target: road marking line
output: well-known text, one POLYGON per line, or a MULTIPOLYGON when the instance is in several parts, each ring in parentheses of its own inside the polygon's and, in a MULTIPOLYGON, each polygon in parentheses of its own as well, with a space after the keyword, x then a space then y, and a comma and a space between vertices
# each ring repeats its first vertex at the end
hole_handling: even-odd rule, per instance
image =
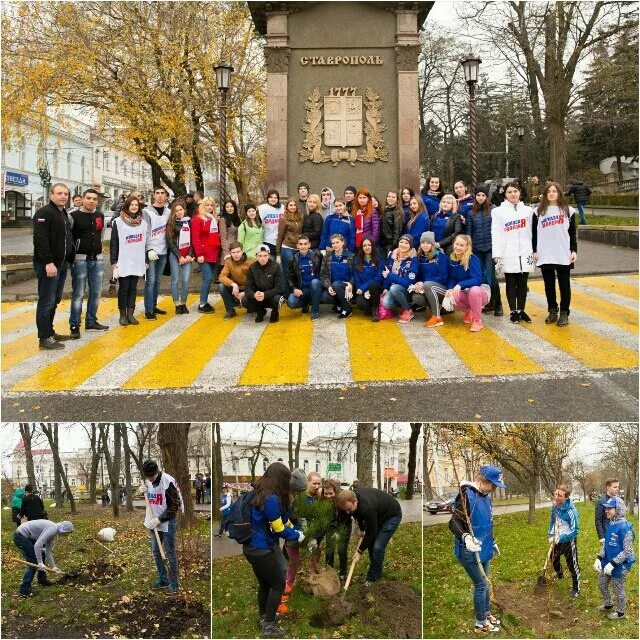
MULTIPOLYGON (((172 315, 159 315, 155 321, 149 321, 142 319, 139 325, 135 326, 122 327, 118 326, 100 334, 97 338, 79 348, 71 353, 64 354, 53 363, 15 385, 13 390, 48 391, 74 389, 88 378, 107 365, 116 357, 129 349, 145 336, 155 331, 173 317, 172 315)), ((168 298, 158 305, 161 309, 172 311, 174 307, 172 300, 168 298)))
POLYGON ((308 380, 309 384, 324 383, 345 384, 352 383, 351 363, 348 354, 348 341, 346 327, 346 323, 337 319, 333 313, 326 313, 313 323, 313 333, 308 380))
POLYGON ((602 276, 594 276, 590 277, 581 277, 572 279, 572 283, 584 284, 590 287, 601 290, 608 293, 615 294, 616 298, 630 298, 633 303, 637 308, 639 292, 638 284, 629 284, 617 278, 602 276))
MULTIPOLYGON (((346 328, 353 381, 360 382, 375 380, 402 380, 427 378, 428 374, 404 337, 399 324, 394 318, 376 323, 372 323, 369 317, 358 314, 348 319, 346 328)), ((342 355, 335 354, 338 358, 342 355)))
POLYGON ((8 318, 20 315, 28 311, 35 311, 37 305, 37 301, 17 301, 13 302, 1 302, 1 313, 3 321, 8 318))
MULTIPOLYGON (((300 321, 299 314, 284 305, 280 311, 280 319, 278 323, 270 324, 265 329, 250 359, 239 380, 238 385, 247 386, 266 384, 283 384, 302 383, 307 381, 313 329, 312 323, 308 316, 304 321, 300 321)), ((266 315, 265 322, 269 322, 270 314, 266 315)))
MULTIPOLYGON (((26 326, 35 327, 36 317, 36 311, 34 309, 6 319, 3 316, 2 325, 2 333, 7 334, 26 326)), ((57 308, 57 312, 68 312, 70 308, 70 299, 66 299, 61 301, 57 308)))
POLYGON ((593 297, 596 306, 599 300, 605 300, 612 303, 631 310, 637 313, 638 305, 638 299, 633 299, 624 295, 615 292, 612 287, 605 288, 604 286, 599 288, 585 283, 581 280, 572 280, 572 297, 574 291, 579 291, 593 297))
POLYGON ((638 285, 638 280, 637 276, 626 274, 618 274, 610 276, 613 280, 633 285, 637 287, 638 285))

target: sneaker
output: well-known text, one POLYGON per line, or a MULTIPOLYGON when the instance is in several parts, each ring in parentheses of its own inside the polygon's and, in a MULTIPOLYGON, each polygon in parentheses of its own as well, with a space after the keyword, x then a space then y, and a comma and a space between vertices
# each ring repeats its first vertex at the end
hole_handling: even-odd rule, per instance
POLYGON ((98 322, 96 322, 90 325, 85 325, 85 330, 90 330, 103 331, 108 330, 109 326, 101 324, 98 322))
POLYGON ((27 592, 29 593, 20 593, 20 598, 24 599, 32 597, 36 595, 36 593, 32 591, 27 592))
POLYGON ((559 318, 557 321, 556 326, 561 327, 567 326, 569 323, 569 313, 566 311, 560 311, 559 318))
POLYGON ((332 311, 335 313, 339 315, 342 311, 342 308, 339 306, 332 306, 332 311))
POLYGON ((279 320, 279 308, 274 308, 271 312, 270 319, 270 323, 277 323, 279 320))
POLYGON ((153 312, 147 312, 149 311, 145 312, 145 318, 148 320, 156 320, 157 318, 155 313, 153 312))
POLYGON ((518 311, 511 311, 510 316, 510 322, 518 324, 520 320, 520 312, 518 311))
POLYGON ((39 340, 39 350, 57 350, 64 349, 65 345, 56 341, 53 335, 48 337, 49 338, 39 340))
POLYGON ((56 342, 61 342, 69 340, 72 336, 64 334, 59 334, 55 332, 54 331, 53 337, 56 342))
POLYGON ((167 586, 167 588, 168 592, 173 593, 177 592, 180 588, 179 584, 175 582, 170 582, 167 586))
POLYGON ((285 615, 290 612, 289 611, 288 605, 286 603, 283 598, 283 600, 280 604, 277 609, 277 614, 280 615, 285 615))
POLYGON ((431 318, 424 322, 424 326, 429 328, 433 328, 444 325, 444 323, 441 317, 439 316, 432 316, 431 318))
POLYGON ((265 620, 262 626, 261 638, 284 638, 287 632, 282 628, 276 625, 275 622, 268 622, 265 620))
POLYGON ((483 323, 480 321, 473 321, 471 325, 470 330, 472 332, 477 332, 481 331, 483 327, 483 323))
POLYGON ((575 589, 575 587, 572 591, 571 596, 573 598, 577 598, 579 595, 579 589, 575 589))
POLYGON ((489 613, 488 615, 487 613, 487 619, 492 625, 496 626, 501 624, 501 620, 496 617, 489 613))
POLYGON ((188 314, 190 313, 188 308, 185 303, 181 305, 182 313, 183 314, 188 314))
POLYGON ((153 312, 157 315, 166 315, 167 312, 164 310, 160 309, 156 307, 153 312))
POLYGON ((610 620, 617 620, 623 618, 624 618, 624 613, 617 611, 615 611, 610 613, 607 617, 610 620))
POLYGON ((152 588, 155 589, 162 589, 166 588, 170 585, 169 584, 166 580, 161 578, 157 578, 154 582, 152 588))
POLYGON ((318 320, 320 316, 320 314, 316 312, 312 312, 310 317, 312 321, 318 320))
POLYGON ((545 319, 545 324, 553 324, 557 322, 558 318, 558 309, 550 309, 548 313, 548 315, 545 319))
POLYGON ((408 310, 401 311, 398 322, 404 324, 409 323, 413 317, 413 313, 410 309, 408 310))
POLYGON ((338 317, 340 319, 344 319, 349 318, 352 314, 353 313, 351 309, 347 310, 349 311, 345 310, 341 311, 341 312, 338 317))
POLYGON ((494 633, 500 631, 500 627, 496 625, 491 624, 487 619, 482 625, 476 624, 473 631, 477 634, 482 635, 489 633, 494 633))
MULTIPOLYGON (((213 307, 212 307, 208 302, 203 305, 199 305, 197 309, 199 313, 214 313, 215 311, 213 307)), ((225 318, 226 320, 226 315, 225 318)))
POLYGON ((522 311, 519 312, 520 320, 521 320, 527 323, 531 323, 532 321, 530 317, 526 312, 522 311))
POLYGON ((259 323, 263 322, 266 314, 266 312, 264 309, 260 309, 256 314, 255 323, 259 323))
POLYGON ((469 311, 465 313, 463 320, 463 322, 467 324, 471 324, 472 322, 472 315, 471 311, 469 311))
POLYGON ((372 310, 371 317, 372 315, 372 322, 379 322, 380 320, 380 318, 377 310, 372 310))
POLYGON ((306 305, 302 307, 301 312, 303 314, 308 314, 309 312, 309 307, 310 306, 306 305))
POLYGON ((80 338, 80 327, 78 326, 71 326, 70 329, 70 339, 74 340, 80 338))
MULTIPOLYGON (((229 320, 237 316, 237 312, 233 309, 231 310, 226 312, 223 318, 225 320, 229 320)), ((201 311, 200 307, 199 306, 198 310, 204 313, 208 313, 205 311, 201 311)))
POLYGON ((605 604, 598 606, 596 610, 600 612, 610 611, 613 609, 613 605, 603 605, 605 604))
POLYGON ((175 315, 181 315, 183 314, 182 305, 181 306, 180 304, 175 306, 175 315))
POLYGON ((371 587, 374 583, 374 581, 366 580, 365 579, 364 586, 367 587, 371 587))

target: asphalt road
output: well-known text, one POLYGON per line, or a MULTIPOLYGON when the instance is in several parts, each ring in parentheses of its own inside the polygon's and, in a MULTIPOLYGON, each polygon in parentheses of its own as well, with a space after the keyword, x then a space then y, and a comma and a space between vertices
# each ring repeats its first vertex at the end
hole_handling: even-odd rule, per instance
MULTIPOLYGON (((431 526, 448 523, 451 518, 451 514, 447 513, 432 515, 425 511, 423 521, 423 526, 431 526)), ((510 513, 526 511, 529 509, 528 504, 520 504, 516 505, 509 505, 497 506, 493 508, 493 515, 496 516, 510 513)), ((548 508, 553 504, 550 502, 545 502, 543 503, 536 503, 536 509, 544 508, 548 508)))
POLYGON ((197 392, 190 389, 169 389, 141 392, 113 389, 106 395, 103 389, 43 393, 31 392, 26 396, 9 392, 2 397, 2 413, 4 421, 40 421, 55 416, 56 421, 155 421, 161 416, 164 421, 181 421, 187 415, 191 421, 253 421, 258 417, 263 421, 341 421, 357 416, 360 421, 609 421, 638 421, 638 369, 622 370, 541 373, 514 377, 490 376, 470 380, 432 379, 403 382, 264 389, 253 391, 237 390, 197 392))

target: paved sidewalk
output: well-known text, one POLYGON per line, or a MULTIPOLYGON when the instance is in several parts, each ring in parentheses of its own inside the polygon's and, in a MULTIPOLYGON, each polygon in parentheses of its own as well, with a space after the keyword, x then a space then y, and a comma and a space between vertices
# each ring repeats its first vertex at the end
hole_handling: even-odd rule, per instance
MULTIPOLYGON (((572 276, 600 275, 622 273, 638 273, 639 250, 585 241, 580 241, 579 246, 579 258, 572 276)), ((37 287, 35 277, 34 279, 8 285, 2 287, 2 301, 37 300, 37 287)), ((199 293, 201 280, 199 269, 194 263, 189 283, 189 292, 194 293, 199 293)), ((103 292, 103 297, 109 297, 109 287, 110 267, 106 265, 103 292)), ((160 294, 170 294, 170 282, 168 276, 161 279, 160 294)), ((68 274, 65 286, 63 298, 69 298, 71 291, 71 279, 68 274)), ((531 277, 538 278, 542 276, 538 269, 531 277)), ((217 286, 212 284, 211 293, 217 294, 217 286)), ((143 283, 139 283, 138 290, 142 294, 143 283)))

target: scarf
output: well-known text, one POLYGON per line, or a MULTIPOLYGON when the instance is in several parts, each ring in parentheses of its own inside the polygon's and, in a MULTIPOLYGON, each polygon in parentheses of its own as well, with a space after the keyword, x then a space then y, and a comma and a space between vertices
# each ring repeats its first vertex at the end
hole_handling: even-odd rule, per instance
POLYGON ((212 214, 208 213, 205 214, 206 219, 210 219, 210 226, 209 233, 217 233, 218 231, 218 224, 217 217, 212 214))
POLYGON ((356 247, 360 247, 362 243, 364 234, 364 216, 363 211, 359 209, 355 216, 355 243, 356 247))
POLYGON ((122 210, 120 216, 123 220, 124 223, 132 227, 139 226, 142 220, 142 216, 138 214, 136 218, 132 218, 128 213, 122 210))
POLYGON ((190 252, 191 242, 190 217, 185 217, 178 220, 182 225, 180 230, 178 242, 178 246, 180 254, 185 258, 190 252))

